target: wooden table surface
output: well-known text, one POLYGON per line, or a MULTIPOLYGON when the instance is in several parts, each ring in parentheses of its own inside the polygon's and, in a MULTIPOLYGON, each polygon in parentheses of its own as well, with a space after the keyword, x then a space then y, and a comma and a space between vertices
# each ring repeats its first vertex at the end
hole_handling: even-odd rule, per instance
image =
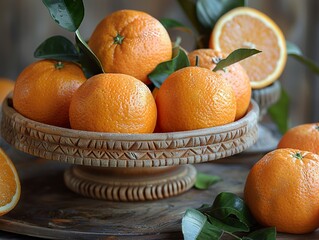
MULTIPOLYGON (((103 201, 83 197, 72 192, 65 187, 63 180, 64 171, 69 165, 53 161, 40 159, 34 157, 13 149, 6 144, 0 141, 1 145, 14 162, 18 171, 21 180, 22 192, 20 201, 14 210, 0 218, 0 239, 36 239, 40 238, 61 239, 182 239, 181 228, 181 219, 186 208, 196 208, 205 203, 211 204, 217 194, 222 191, 228 191, 241 195, 246 177, 252 164, 261 156, 249 154, 242 154, 216 162, 195 165, 198 171, 220 176, 224 180, 205 190, 199 190, 193 189, 179 196, 157 201, 133 203, 126 203, 103 201)), ((311 239, 319 239, 319 231, 306 235, 298 235, 278 234, 277 239, 292 239, 296 240, 311 239)))

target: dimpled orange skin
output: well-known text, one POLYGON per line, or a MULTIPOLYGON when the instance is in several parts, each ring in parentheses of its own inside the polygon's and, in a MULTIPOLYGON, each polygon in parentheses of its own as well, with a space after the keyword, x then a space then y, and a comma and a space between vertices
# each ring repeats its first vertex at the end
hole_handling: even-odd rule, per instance
POLYGON ((87 80, 78 90, 73 96, 70 107, 70 118, 71 128, 81 130, 100 132, 125 133, 152 133, 156 125, 157 111, 155 101, 151 92, 146 85, 139 80, 131 76, 123 74, 98 74, 87 80))
POLYGON ((298 234, 302 234, 314 231, 319 225, 319 156, 313 153, 294 149, 285 148, 275 150, 267 154, 253 166, 247 178, 244 191, 244 198, 246 203, 254 216, 259 223, 265 226, 275 226, 278 232, 282 232, 298 234), (299 153, 302 159, 297 158, 299 153))
MULTIPOLYGON (((250 102, 252 90, 251 88, 249 76, 248 76, 246 71, 238 62, 227 67, 226 69, 215 72, 219 74, 223 77, 229 82, 233 89, 236 96, 236 115, 235 120, 242 118, 246 113, 248 109, 250 102)), ((211 49, 198 49, 193 51, 188 54, 191 66, 195 66, 196 62, 196 56, 200 57, 199 58, 199 66, 212 70, 215 68, 216 64, 212 59, 217 59, 217 64, 219 59, 223 59, 227 57, 227 55, 218 51, 211 49)))
POLYGON ((16 81, 13 93, 13 106, 22 115, 33 120, 43 123, 63 127, 69 127, 69 107, 72 96, 79 86, 87 80, 81 68, 77 64, 66 62, 61 63, 53 60, 42 60, 33 63, 25 68, 20 74, 16 80, 16 81))
POLYGON ((170 38, 166 30, 158 20, 146 13, 133 10, 121 10, 113 13, 105 18, 98 24, 89 41, 89 46, 99 59, 105 71, 109 73, 122 73, 130 75, 148 84, 149 82, 147 75, 152 72, 159 63, 170 60, 172 56, 172 46, 170 38))
POLYGON ((230 85, 219 75, 207 69, 198 67, 186 67, 175 72, 168 77, 164 82, 157 93, 156 100, 158 111, 158 124, 161 131, 166 132, 192 130, 223 125, 234 121, 236 112, 236 100, 235 95, 230 85))
POLYGON ((302 124, 290 129, 283 135, 278 144, 278 148, 294 148, 311 152, 318 154, 319 154, 319 123, 311 123, 309 124, 302 124))

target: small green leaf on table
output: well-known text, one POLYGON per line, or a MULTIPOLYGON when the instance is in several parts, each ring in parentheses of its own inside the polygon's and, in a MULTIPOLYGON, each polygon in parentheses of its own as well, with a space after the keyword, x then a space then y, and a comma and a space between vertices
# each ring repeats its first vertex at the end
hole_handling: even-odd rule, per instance
POLYGON ((288 130, 289 109, 289 97, 286 91, 282 88, 281 87, 281 92, 279 100, 274 104, 269 107, 267 111, 272 120, 276 125, 277 126, 279 131, 283 134, 288 130))
POLYGON ((99 60, 89 47, 85 41, 84 41, 80 35, 79 31, 77 30, 75 34, 76 40, 76 42, 80 50, 80 61, 84 72, 87 78, 97 74, 102 73, 104 72, 103 68, 99 60))
POLYGON ((182 220, 182 230, 184 238, 188 240, 199 239, 220 239, 224 234, 232 237, 232 239, 253 240, 276 240, 276 232, 275 228, 270 228, 255 230, 260 227, 251 214, 243 199, 235 194, 227 192, 222 192, 217 195, 212 205, 203 204, 199 209, 188 209, 185 213, 182 220), (240 237, 236 235, 238 233, 240 237))
POLYGON ((220 181, 221 181, 221 179, 220 177, 215 175, 211 175, 203 173, 198 172, 196 177, 196 181, 195 182, 194 187, 198 189, 203 190, 207 189, 212 185, 220 181))
POLYGON ((37 48, 34 53, 34 57, 44 59, 52 59, 60 61, 70 61, 79 62, 79 53, 74 45, 71 41, 66 38, 62 36, 54 36, 49 38, 42 43, 37 48))
POLYGON ((303 56, 302 52, 298 46, 292 43, 287 41, 286 43, 287 51, 288 56, 290 56, 294 58, 305 65, 307 67, 316 74, 319 74, 319 66, 314 62, 308 58, 304 56, 303 56))
POLYGON ((160 88, 160 87, 167 77, 174 72, 180 69, 191 65, 190 64, 188 57, 184 51, 178 46, 177 46, 173 48, 173 55, 171 60, 158 64, 156 68, 148 75, 148 77, 154 85, 158 88, 160 88))
POLYGON ((160 19, 161 24, 166 28, 164 29, 176 29, 181 30, 185 32, 192 33, 192 30, 188 27, 181 23, 176 20, 167 18, 162 18, 164 19, 160 19))
POLYGON ((182 232, 185 240, 192 240, 196 239, 197 240, 218 239, 222 236, 223 232, 223 231, 217 228, 211 224, 207 221, 207 216, 198 211, 194 209, 188 209, 183 217, 182 222, 182 232))
POLYGON ((84 17, 84 8, 83 1, 81 0, 42 0, 45 5, 49 11, 50 14, 54 21, 58 24, 63 28, 69 31, 74 32, 78 29, 84 17))
POLYGON ((219 18, 227 12, 234 8, 243 6, 247 5, 245 0, 198 0, 196 3, 196 14, 198 19, 202 26, 203 26, 208 29, 212 30, 219 18))
POLYGON ((226 224, 240 228, 248 228, 248 229, 256 224, 256 222, 252 216, 248 208, 242 199, 235 194, 227 192, 223 192, 218 194, 213 203, 210 213, 211 216, 218 219, 226 224))
POLYGON ((220 220, 209 215, 207 217, 209 222, 214 226, 217 227, 217 228, 229 233, 244 232, 249 232, 250 230, 250 229, 247 225, 243 224, 230 225, 220 220))
POLYGON ((242 238, 242 240, 269 240, 276 239, 276 228, 274 227, 268 227, 270 228, 265 228, 257 230, 253 232, 242 238))
POLYGON ((241 48, 236 50, 235 50, 228 55, 227 58, 223 59, 218 62, 213 70, 215 72, 219 70, 223 70, 226 67, 230 65, 240 61, 256 54, 262 52, 256 49, 241 48))

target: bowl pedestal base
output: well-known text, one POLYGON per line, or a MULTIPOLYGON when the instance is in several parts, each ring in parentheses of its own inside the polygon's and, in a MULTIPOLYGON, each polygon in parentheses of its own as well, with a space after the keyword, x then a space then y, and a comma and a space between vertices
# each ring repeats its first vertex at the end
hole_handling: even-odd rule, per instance
POLYGON ((163 167, 139 168, 104 168, 81 166, 74 166, 64 172, 64 180, 67 187, 73 191, 84 196, 98 199, 116 201, 137 201, 154 200, 166 198, 178 195, 188 190, 194 185, 196 178, 196 168, 189 164, 187 165, 163 167))

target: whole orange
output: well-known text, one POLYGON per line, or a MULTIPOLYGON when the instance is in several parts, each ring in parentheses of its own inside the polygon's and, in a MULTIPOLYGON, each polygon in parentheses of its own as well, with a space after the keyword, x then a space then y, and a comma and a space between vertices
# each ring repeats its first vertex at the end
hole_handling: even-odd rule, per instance
POLYGON ((311 123, 309 124, 302 124, 290 129, 283 135, 278 144, 278 148, 293 148, 307 151, 319 154, 319 124, 317 123, 311 123))
POLYGON ((96 75, 87 80, 76 92, 72 99, 69 112, 70 118, 71 128, 76 129, 89 131, 102 132, 127 133, 152 133, 156 125, 157 111, 155 101, 149 88, 139 80, 131 76, 123 74, 113 74, 109 73, 96 75))
POLYGON ((8 80, 10 79, 0 78, 0 104, 1 104, 7 95, 12 91, 13 91, 14 85, 15 84, 14 81, 8 80))
MULTIPOLYGON (((249 76, 248 76, 246 71, 238 62, 229 66, 224 69, 216 72, 223 77, 229 82, 233 89, 236 96, 236 115, 235 120, 239 119, 245 115, 248 109, 250 102, 252 90, 251 88, 249 76)), ((227 54, 211 49, 198 49, 189 53, 188 55, 191 65, 195 66, 196 62, 196 55, 199 59, 199 66, 212 70, 213 70, 218 62, 223 59, 227 57, 227 54)))
POLYGON ((170 38, 166 30, 158 20, 146 13, 140 11, 130 10, 121 10, 113 13, 102 20, 97 26, 89 40, 89 46, 99 59, 106 73, 121 73, 130 75, 146 83, 150 83, 147 76, 159 63, 170 60, 172 56, 172 46, 170 38))
POLYGON ((290 233, 301 234, 313 231, 319 226, 319 155, 305 151, 293 149, 285 148, 275 150, 267 154, 253 166, 247 178, 244 191, 244 198, 246 203, 254 216, 259 223, 265 226, 272 226, 276 227, 277 231, 290 233))
POLYGON ((164 132, 191 130, 223 125, 234 121, 236 112, 236 99, 232 88, 222 76, 207 69, 199 67, 187 67, 179 70, 170 75, 164 82, 157 93, 156 100, 158 111, 158 124, 160 129, 164 132))
POLYGON ((82 70, 79 66, 73 63, 65 62, 60 62, 52 60, 42 60, 33 63, 24 69, 17 78, 13 93, 13 106, 19 113, 26 117, 39 122, 62 127, 69 127, 69 107, 72 96, 79 86, 86 81, 86 79, 82 70))

